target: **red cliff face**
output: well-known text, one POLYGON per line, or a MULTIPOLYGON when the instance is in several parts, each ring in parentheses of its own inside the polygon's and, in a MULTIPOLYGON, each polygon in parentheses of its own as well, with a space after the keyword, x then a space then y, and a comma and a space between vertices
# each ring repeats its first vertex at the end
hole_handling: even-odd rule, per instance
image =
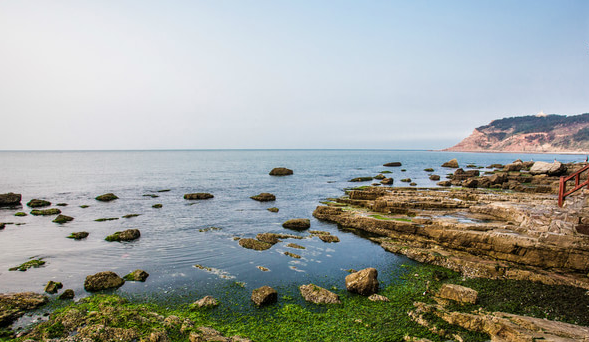
POLYGON ((476 128, 471 135, 452 147, 445 149, 445 151, 476 152, 532 152, 536 153, 559 152, 568 152, 587 153, 589 149, 589 114, 568 117, 555 115, 544 117, 533 116, 512 118, 496 120, 487 125, 476 128))

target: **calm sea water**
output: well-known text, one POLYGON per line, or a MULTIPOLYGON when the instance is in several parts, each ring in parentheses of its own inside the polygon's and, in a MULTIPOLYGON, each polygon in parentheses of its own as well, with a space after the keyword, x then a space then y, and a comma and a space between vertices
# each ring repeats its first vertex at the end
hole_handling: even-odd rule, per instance
POLYGON ((386 162, 401 161, 402 168, 390 168, 396 186, 405 186, 399 179, 409 177, 420 186, 435 186, 423 169, 431 166, 443 177, 447 171, 439 167, 445 161, 457 157, 461 165, 474 164, 484 166, 494 163, 507 163, 516 159, 552 161, 582 161, 586 156, 453 153, 421 151, 321 150, 219 150, 199 151, 0 152, 0 193, 14 192, 23 194, 23 208, 0 208, 0 222, 24 223, 0 229, 0 292, 33 291, 40 293, 48 280, 61 281, 65 288, 73 288, 79 298, 88 295, 82 288, 85 276, 110 269, 122 276, 140 267, 151 275, 145 283, 129 282, 115 292, 123 294, 155 294, 161 296, 185 296, 188 292, 196 296, 219 293, 226 285, 242 281, 249 290, 263 285, 287 286, 311 282, 343 288, 347 268, 376 267, 381 273, 394 274, 407 259, 387 252, 368 240, 311 217, 314 209, 325 198, 342 196, 345 188, 370 183, 348 183, 349 179, 360 176, 375 176, 386 162), (306 237, 309 233, 288 231, 280 225, 289 218, 310 218, 313 230, 327 230, 341 239, 340 243, 324 243, 318 239, 286 240, 263 252, 241 248, 233 237, 253 237, 262 232, 291 233, 306 237), (61 225, 51 222, 54 217, 14 217, 16 211, 31 211, 24 204, 34 198, 46 199, 54 204, 64 202, 69 205, 61 208, 63 214, 75 217, 74 221, 61 225), (129 228, 140 228, 141 239, 128 243, 105 242, 106 235, 129 228), (42 257, 47 263, 45 267, 12 273, 7 269, 20 264, 32 257, 42 257), (216 197, 203 201, 185 201, 182 195, 192 192, 210 192, 216 197), (272 177, 267 173, 278 165, 294 169, 294 176, 272 177), (261 192, 276 194, 276 202, 259 203, 248 198, 261 192), (93 197, 108 192, 114 192, 120 199, 109 203, 97 202, 93 197), (90 231, 88 239, 77 241, 65 238, 73 231, 90 231), (291 241, 306 246, 306 250, 294 250, 284 246, 291 241), (299 260, 283 255, 286 250, 302 255, 299 260), (214 268, 214 273, 195 268, 195 263, 214 268), (204 227, 221 227, 218 231, 200 232, 204 227), (98 222, 94 219, 118 217, 115 221, 98 222), (267 212, 266 207, 279 207, 279 213, 267 212), (142 214, 137 217, 126 219, 120 217, 127 214, 142 214), (269 268, 269 272, 259 271, 257 265, 269 268), (164 206, 160 209, 151 208, 156 202, 164 206), (157 194, 157 199, 144 195, 157 194), (155 192, 165 189, 170 192, 155 192))

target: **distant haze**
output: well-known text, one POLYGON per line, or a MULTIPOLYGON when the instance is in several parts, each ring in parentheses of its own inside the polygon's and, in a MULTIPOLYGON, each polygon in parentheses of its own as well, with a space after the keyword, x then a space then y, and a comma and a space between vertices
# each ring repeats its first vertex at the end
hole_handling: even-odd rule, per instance
POLYGON ((589 112, 589 1, 343 1, 218 0, 202 1, 22 1, 0 0, 0 150, 41 149, 198 149, 221 148, 344 148, 435 149, 453 146, 477 127, 503 117, 535 114, 540 112, 572 115, 589 112))

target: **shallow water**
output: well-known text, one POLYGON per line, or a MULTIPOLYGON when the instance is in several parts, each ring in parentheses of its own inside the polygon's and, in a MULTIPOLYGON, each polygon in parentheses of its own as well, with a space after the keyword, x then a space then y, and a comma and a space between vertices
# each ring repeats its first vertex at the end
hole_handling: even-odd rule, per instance
POLYGON ((552 161, 583 161, 585 156, 452 153, 422 151, 316 150, 208 151, 0 152, 0 193, 14 192, 23 194, 23 208, 0 208, 0 222, 25 223, 21 225, 8 225, 0 233, 0 292, 33 291, 40 293, 48 280, 59 281, 76 292, 77 297, 89 295, 82 288, 86 275, 110 269, 122 276, 138 268, 151 274, 145 283, 129 282, 115 292, 123 294, 156 294, 160 296, 182 296, 189 292, 204 295, 217 293, 230 283, 243 282, 248 289, 263 285, 280 286, 312 282, 344 288, 345 269, 375 267, 382 272, 395 272, 408 259, 385 251, 377 245, 348 231, 339 230, 336 225, 316 220, 312 216, 313 209, 327 198, 343 196, 345 188, 372 183, 349 183, 350 178, 373 175, 384 169, 393 170, 394 186, 407 186, 399 179, 409 177, 420 186, 436 186, 423 169, 431 166, 443 178, 448 171, 438 166, 456 156, 461 165, 474 164, 484 166, 494 163, 507 163, 516 159, 552 161), (61 225, 51 222, 54 217, 14 217, 16 211, 31 212, 25 203, 34 198, 46 199, 53 203, 66 202, 68 206, 60 208, 63 214, 75 217, 74 221, 61 225), (253 237, 262 232, 290 233, 306 237, 302 240, 287 239, 268 250, 259 252, 242 248, 232 237, 253 237), (325 243, 305 232, 287 231, 280 224, 289 218, 311 218, 311 229, 328 231, 340 238, 340 243, 325 243), (141 229, 141 239, 127 243, 107 242, 103 239, 114 232, 131 228, 141 229), (31 257, 42 257, 47 263, 44 267, 23 272, 9 272, 9 268, 27 261, 31 257), (211 192, 215 198, 201 201, 184 201, 183 194, 192 192, 211 192), (270 177, 268 172, 278 165, 294 169, 294 176, 270 177), (276 194, 277 201, 261 203, 248 198, 261 192, 276 194), (107 203, 97 202, 93 197, 108 192, 114 192, 120 199, 107 203), (86 240, 76 241, 64 237, 75 231, 89 231, 90 235, 86 240), (402 161, 403 167, 385 168, 382 164, 394 161, 402 161), (286 248, 289 241, 305 246, 305 250, 286 248), (214 268, 215 273, 195 268, 195 263, 214 268), (294 259, 283 254, 286 250, 301 255, 302 259, 294 259), (117 216, 118 220, 99 222, 93 220, 117 216), (205 227, 223 228, 217 231, 199 232, 205 227), (279 213, 267 212, 267 207, 279 207, 279 213), (128 219, 120 218, 127 214, 142 214, 128 219), (269 272, 259 271, 257 265, 269 268, 269 272), (164 206, 160 209, 151 208, 156 202, 164 206), (143 194, 156 194, 156 199, 143 194))

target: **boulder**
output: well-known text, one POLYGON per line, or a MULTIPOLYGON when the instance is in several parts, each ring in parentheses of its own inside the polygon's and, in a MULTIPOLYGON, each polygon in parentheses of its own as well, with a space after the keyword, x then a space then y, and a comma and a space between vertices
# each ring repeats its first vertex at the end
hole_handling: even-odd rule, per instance
POLYGON ((164 206, 160 203, 159 203, 152 205, 152 208, 154 208, 158 209, 163 207, 164 206))
POLYGON ((558 176, 562 174, 566 171, 566 166, 559 162, 555 161, 551 163, 539 161, 534 163, 530 170, 530 174, 535 175, 546 174, 550 176, 558 176))
POLYGON ((267 210, 274 213, 279 212, 279 208, 273 207, 269 208, 267 208, 267 210))
POLYGON ((481 188, 490 188, 492 184, 489 178, 490 177, 482 177, 478 179, 478 187, 481 188))
POLYGON ((383 164, 383 166, 388 167, 398 167, 402 166, 402 163, 400 162, 388 162, 390 163, 383 164))
POLYGON ((443 284, 439 291, 438 296, 441 298, 448 299, 463 303, 475 304, 478 296, 478 292, 470 288, 458 285, 452 284, 443 284))
POLYGON ((200 200, 209 199, 214 197, 212 194, 208 193, 190 193, 184 195, 184 199, 189 200, 200 200))
POLYGON ((299 219, 292 219, 288 220, 281 225, 285 228, 296 230, 304 230, 310 228, 310 221, 311 220, 307 219, 297 218, 299 219))
POLYGON ((106 237, 105 240, 110 242, 113 241, 119 241, 117 242, 126 241, 131 241, 139 238, 140 236, 140 231, 137 229, 128 229, 128 230, 116 232, 113 234, 106 237))
POLYGON ((394 183, 394 179, 392 178, 385 178, 379 183, 386 185, 392 185, 394 183))
POLYGON ((124 276, 123 279, 127 281, 136 281, 145 282, 149 275, 148 273, 140 269, 138 269, 124 276))
POLYGON ((443 180, 445 181, 441 181, 436 184, 439 186, 445 186, 443 187, 452 186, 451 181, 447 180, 443 180))
POLYGON ((368 296, 377 292, 379 288, 379 283, 377 278, 378 274, 377 270, 374 268, 368 268, 352 273, 345 277, 345 281, 347 290, 351 292, 357 293, 366 296, 368 296))
POLYGON ((324 242, 329 243, 335 243, 340 242, 340 239, 336 236, 328 234, 318 234, 314 236, 316 236, 321 240, 324 242))
POLYGON ((31 199, 27 204, 28 207, 34 208, 50 206, 51 204, 51 202, 45 200, 35 199, 31 199))
POLYGON ((320 287, 313 284, 309 284, 307 285, 301 285, 299 288, 300 293, 305 300, 316 304, 341 304, 341 300, 340 300, 338 295, 325 289, 320 287))
POLYGON ((44 216, 57 215, 61 213, 61 210, 56 208, 51 208, 49 209, 38 210, 36 209, 31 211, 30 214, 36 216, 44 216))
POLYGON ((9 206, 20 205, 22 197, 21 194, 17 194, 10 192, 11 193, 0 194, 0 206, 9 206))
POLYGON ((206 308, 214 307, 219 305, 219 303, 214 297, 210 296, 206 296, 194 302, 191 306, 194 307, 199 308, 208 307, 206 308))
POLYGON ((291 175, 293 174, 293 170, 283 167, 279 167, 272 169, 269 173, 269 175, 274 176, 282 176, 291 175))
POLYGON ((100 195, 95 198, 96 200, 100 201, 107 202, 118 199, 118 198, 115 194, 111 193, 107 193, 107 194, 100 195))
POLYGON ((63 300, 73 299, 75 296, 75 294, 73 290, 71 289, 66 289, 62 294, 58 296, 58 299, 63 300))
POLYGON ((125 283, 125 280, 121 278, 115 273, 111 271, 105 271, 91 275, 87 276, 84 283, 84 287, 86 291, 93 292, 104 290, 106 289, 117 288, 121 286, 125 283))
POLYGON ((260 194, 253 196, 250 197, 251 199, 262 202, 275 201, 276 199, 275 195, 274 195, 270 193, 260 193, 260 194))
POLYGON ((429 178, 430 180, 434 181, 438 181, 440 180, 440 176, 438 175, 432 174, 434 175, 430 175, 429 178))
POLYGON ((505 165, 503 171, 508 172, 519 171, 524 168, 524 164, 520 161, 516 161, 516 162, 508 164, 505 165))
POLYGON ((470 178, 468 179, 467 179, 462 182, 462 186, 468 188, 477 188, 478 186, 478 180, 475 178, 470 178))
POLYGON ((272 244, 254 239, 248 238, 244 238, 239 240, 239 245, 245 248, 259 251, 266 250, 272 247, 272 244))
POLYGON ((495 185, 499 185, 502 184, 507 181, 507 175, 503 173, 496 173, 489 177, 490 182, 495 185))
POLYGON ((251 299, 257 306, 261 306, 274 303, 277 301, 277 291, 269 286, 263 286, 252 291, 251 299))
POLYGON ((74 220, 74 218, 66 215, 61 215, 61 214, 57 216, 52 222, 61 224, 74 220))
POLYGON ((67 238, 75 239, 76 240, 80 240, 85 238, 89 236, 89 233, 87 232, 72 232, 67 238))
POLYGON ((378 180, 382 180, 386 178, 387 177, 382 174, 379 174, 373 177, 373 178, 378 180))
POLYGON ((44 289, 45 292, 47 293, 54 294, 58 292, 58 290, 62 288, 63 286, 64 285, 60 282, 49 281, 46 285, 44 289))
POLYGON ((444 163, 441 165, 442 167, 453 168, 458 168, 459 166, 457 159, 453 159, 449 161, 444 163))
POLYGON ((401 179, 401 182, 405 182, 408 183, 412 182, 411 178, 404 178, 406 179, 401 179))

